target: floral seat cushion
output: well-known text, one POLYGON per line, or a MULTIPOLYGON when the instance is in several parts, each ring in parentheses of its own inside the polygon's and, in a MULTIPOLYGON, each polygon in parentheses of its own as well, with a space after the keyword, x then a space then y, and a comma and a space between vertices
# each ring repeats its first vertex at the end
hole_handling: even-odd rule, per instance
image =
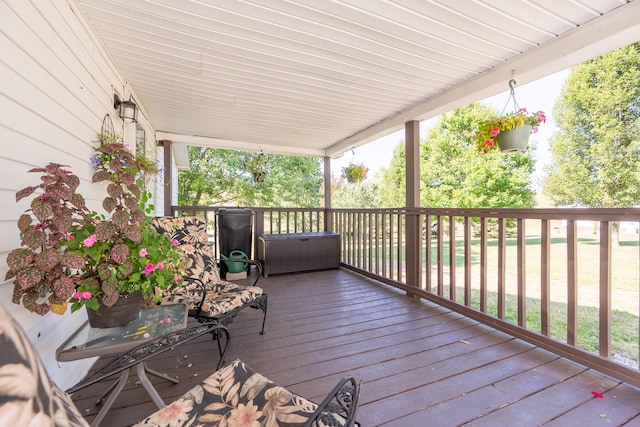
MULTIPOLYGON (((238 359, 227 366, 217 371, 177 400, 138 423, 136 426, 180 426, 195 425, 270 427, 301 427, 307 425, 317 409, 318 405, 279 386, 253 370, 238 359)), ((347 422, 340 414, 327 412, 317 425, 318 427, 341 426, 347 422)))
POLYGON ((201 308, 200 305, 202 298, 202 289, 199 285, 191 284, 183 285, 183 288, 175 290, 171 293, 165 293, 163 296, 163 304, 183 303, 187 304, 190 311, 199 311, 198 315, 211 318, 220 316, 225 314, 255 300, 263 294, 263 290, 259 287, 238 285, 230 282, 221 282, 219 283, 208 283, 206 286, 206 296, 201 308))
POLYGON ((86 422, 68 395, 51 382, 38 356, 21 329, 5 311, 0 305, 0 424, 8 426, 57 426, 61 427, 88 426, 86 422))

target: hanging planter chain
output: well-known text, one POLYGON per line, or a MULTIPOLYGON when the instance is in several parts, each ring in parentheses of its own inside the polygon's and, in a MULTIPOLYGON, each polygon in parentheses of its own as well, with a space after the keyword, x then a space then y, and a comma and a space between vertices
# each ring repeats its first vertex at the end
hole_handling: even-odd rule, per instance
POLYGON ((511 79, 508 83, 510 90, 510 94, 504 107, 501 113, 503 116, 509 104, 509 101, 512 100, 513 102, 513 106, 514 110, 512 111, 516 112, 520 110, 520 108, 515 98, 515 87, 516 83, 515 79, 511 79))

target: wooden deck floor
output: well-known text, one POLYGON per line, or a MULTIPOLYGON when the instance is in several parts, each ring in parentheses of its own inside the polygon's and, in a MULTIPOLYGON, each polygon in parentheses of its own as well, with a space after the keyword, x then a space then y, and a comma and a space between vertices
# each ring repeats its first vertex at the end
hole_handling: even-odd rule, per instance
MULTIPOLYGON (((346 372, 363 381, 358 417, 363 427, 384 426, 410 427, 478 426, 640 426, 640 390, 562 358, 428 302, 411 299, 402 292, 344 270, 264 277, 259 283, 269 295, 269 309, 265 336, 258 335, 260 314, 258 310, 244 310, 230 326, 232 340, 227 362, 239 358, 275 382, 318 402, 346 372), (593 397, 592 391, 603 393, 603 399, 593 397)), ((152 379, 163 399, 169 403, 213 372, 218 361, 215 344, 208 336, 180 347, 151 360, 150 367, 180 378, 177 386, 158 379, 152 379)), ((109 427, 130 425, 157 409, 133 376, 102 424, 109 427)), ((110 382, 106 382, 77 392, 72 398, 90 421, 98 410, 92 403, 110 382)))

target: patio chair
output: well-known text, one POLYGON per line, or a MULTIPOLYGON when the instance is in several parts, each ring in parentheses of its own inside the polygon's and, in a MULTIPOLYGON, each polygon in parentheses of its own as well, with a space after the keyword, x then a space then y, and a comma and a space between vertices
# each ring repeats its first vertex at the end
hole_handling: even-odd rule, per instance
POLYGON ((214 259, 212 247, 209 243, 204 219, 196 216, 186 216, 184 217, 154 217, 152 224, 159 233, 167 233, 174 239, 178 241, 179 247, 183 249, 183 254, 182 258, 185 265, 184 282, 181 287, 173 286, 163 291, 162 304, 184 303, 188 305, 189 315, 204 323, 213 322, 228 325, 239 312, 248 307, 259 309, 263 311, 263 317, 260 335, 264 333, 267 310, 267 296, 260 287, 255 286, 261 275, 261 264, 253 260, 244 260, 249 264, 257 266, 258 273, 253 283, 249 287, 222 280, 219 275, 218 264, 221 261, 214 259))
MULTIPOLYGON (((360 386, 351 376, 345 376, 319 406, 278 386, 241 362, 237 360, 227 366, 218 370, 178 399, 139 422, 137 426, 197 425, 215 427, 236 417, 254 416, 262 426, 268 421, 270 426, 291 427, 349 427, 360 424, 355 422, 360 386)), ((69 396, 50 381, 37 353, 22 330, 0 305, 0 411, 0 418, 8 425, 18 426, 25 425, 77 426, 86 427, 87 423, 69 396)), ((104 379, 103 374, 113 375, 131 367, 129 362, 132 355, 137 355, 131 363, 139 365, 152 346, 148 343, 144 343, 127 352, 105 367, 101 374, 82 384, 94 383, 95 378, 104 379)), ((222 325, 208 325, 215 327, 217 331, 229 332, 222 325)))

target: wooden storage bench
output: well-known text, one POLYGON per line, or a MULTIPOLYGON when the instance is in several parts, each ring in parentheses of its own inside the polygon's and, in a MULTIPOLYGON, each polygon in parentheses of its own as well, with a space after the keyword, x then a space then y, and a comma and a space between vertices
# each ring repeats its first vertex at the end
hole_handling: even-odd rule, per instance
POLYGON ((273 274, 325 269, 339 268, 341 263, 340 240, 339 234, 335 232, 310 232, 306 233, 266 234, 260 234, 258 240, 258 260, 262 262, 264 277, 273 274))

